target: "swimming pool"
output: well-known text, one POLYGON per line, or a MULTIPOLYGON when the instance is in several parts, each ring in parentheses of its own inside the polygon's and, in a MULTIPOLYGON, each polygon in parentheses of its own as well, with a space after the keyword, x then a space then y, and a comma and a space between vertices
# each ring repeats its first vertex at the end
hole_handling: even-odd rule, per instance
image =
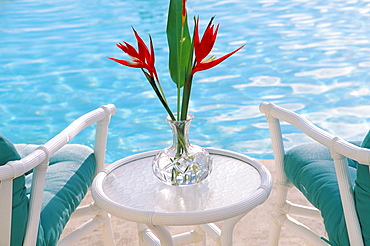
MULTIPOLYGON (((211 17, 216 15, 215 23, 221 24, 213 55, 221 55, 245 44, 245 48, 215 68, 196 74, 190 109, 195 116, 190 132, 191 142, 203 146, 211 146, 237 151, 258 158, 272 158, 268 129, 264 117, 258 112, 258 105, 263 101, 273 102, 303 114, 321 127, 350 140, 362 138, 369 128, 370 62, 370 1, 338 0, 260 0, 256 1, 234 0, 188 0, 188 16, 201 15, 203 28, 211 17)), ((24 142, 42 144, 61 130, 76 117, 104 104, 114 103, 119 109, 111 121, 107 160, 111 162, 125 156, 142 151, 162 148, 170 144, 171 134, 165 119, 166 114, 140 71, 121 66, 107 59, 107 55, 123 59, 124 55, 114 44, 123 41, 134 43, 131 26, 135 27, 143 38, 150 34, 154 41, 158 72, 169 100, 175 102, 175 89, 167 74, 167 47, 165 30, 168 1, 162 0, 132 0, 128 1, 106 0, 81 1, 71 0, 55 1, 14 0, 0 2, 0 120, 1 132, 15 143, 24 142)), ((303 136, 293 129, 289 129, 285 137, 287 144, 303 136)), ((76 140, 92 144, 91 131, 87 131, 76 140)))

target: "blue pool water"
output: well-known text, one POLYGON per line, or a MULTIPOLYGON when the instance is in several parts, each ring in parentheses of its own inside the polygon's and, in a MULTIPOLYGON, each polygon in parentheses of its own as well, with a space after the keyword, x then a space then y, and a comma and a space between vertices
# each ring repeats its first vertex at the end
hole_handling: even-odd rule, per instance
MULTIPOLYGON (((189 16, 200 15, 203 28, 212 16, 216 15, 216 22, 221 24, 218 38, 213 52, 217 57, 245 43, 245 48, 215 68, 196 74, 190 109, 195 116, 190 135, 192 142, 204 146, 211 146, 237 151, 258 158, 272 158, 268 129, 264 117, 258 112, 258 105, 263 101, 273 102, 303 114, 321 127, 350 140, 362 138, 369 128, 370 62, 370 2, 350 0, 258 0, 254 1, 236 0, 188 0, 189 16)), ((175 88, 168 75, 167 68, 167 47, 165 30, 168 1, 162 0, 98 0, 86 1, 66 0, 60 1, 12 0, 0 2, 0 122, 1 132, 14 142, 43 143, 60 131, 74 119, 80 115, 107 103, 114 103, 118 110, 111 123, 109 137, 107 161, 111 162, 125 156, 142 151, 162 148, 170 144, 171 134, 165 119, 166 114, 143 76, 139 70, 121 66, 107 59, 107 56, 122 58, 126 57, 114 45, 122 40, 135 44, 130 26, 135 27, 144 39, 150 34, 154 40, 158 72, 170 102, 175 104, 175 88)), ((287 144, 303 136, 296 130, 285 126, 288 132, 285 136, 287 144)), ((75 140, 89 145, 93 142, 91 128, 75 140)))

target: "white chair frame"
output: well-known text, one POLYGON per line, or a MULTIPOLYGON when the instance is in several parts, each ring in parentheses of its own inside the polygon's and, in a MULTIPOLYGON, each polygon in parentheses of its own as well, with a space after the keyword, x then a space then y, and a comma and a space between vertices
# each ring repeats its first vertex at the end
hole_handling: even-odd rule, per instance
POLYGON ((346 224, 350 241, 350 245, 360 246, 364 245, 362 237, 360 225, 356 211, 352 188, 349 181, 347 160, 345 157, 355 160, 362 164, 370 165, 370 149, 362 148, 354 145, 319 128, 303 117, 293 112, 273 104, 264 102, 260 104, 260 111, 265 114, 269 127, 276 168, 276 196, 274 206, 272 229, 270 233, 269 242, 269 246, 278 245, 282 226, 286 227, 315 245, 328 245, 319 235, 306 226, 289 216, 294 215, 309 218, 322 219, 320 211, 314 208, 295 204, 287 200, 287 194, 292 185, 287 178, 284 172, 284 157, 285 153, 279 119, 296 127, 312 139, 324 145, 329 148, 334 162, 346 224))
MULTIPOLYGON (((104 167, 104 163, 108 130, 111 115, 116 114, 116 108, 113 104, 109 104, 92 111, 80 117, 73 122, 61 132, 46 143, 40 146, 30 154, 20 160, 15 161, 11 161, 0 167, 0 246, 10 246, 12 207, 12 191, 13 179, 34 168, 29 207, 29 215, 24 242, 23 246, 32 246, 36 245, 38 229, 46 173, 49 162, 49 158, 58 150, 70 141, 85 128, 97 122, 95 136, 94 149, 94 153, 96 161, 96 174, 104 167)), ((103 211, 94 204, 80 207, 72 214, 71 219, 83 216, 89 215, 91 219, 76 229, 60 241, 57 245, 69 246, 78 242, 80 238, 98 228, 102 229, 102 237, 105 245, 115 245, 110 220, 110 215, 103 211)))

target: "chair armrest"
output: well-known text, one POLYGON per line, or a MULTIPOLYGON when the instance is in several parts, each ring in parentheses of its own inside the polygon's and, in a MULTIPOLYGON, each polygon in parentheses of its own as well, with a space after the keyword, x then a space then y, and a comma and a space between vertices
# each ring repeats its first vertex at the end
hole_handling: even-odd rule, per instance
POLYGON ((283 108, 271 103, 264 102, 260 104, 260 111, 265 114, 268 121, 271 122, 275 120, 275 119, 282 120, 296 127, 308 136, 314 140, 324 145, 339 154, 345 156, 349 158, 357 161, 362 164, 370 165, 370 149, 362 148, 350 143, 327 132, 319 128, 302 116, 283 108))
POLYGON ((17 161, 10 162, 3 166, 0 166, 0 181, 15 178, 34 168, 38 165, 46 161, 52 155, 70 141, 85 128, 95 123, 98 123, 97 130, 97 135, 95 139, 99 141, 98 146, 99 152, 98 155, 101 163, 102 155, 101 150, 103 147, 105 153, 105 145, 107 133, 107 127, 109 123, 110 117, 116 113, 116 107, 112 103, 101 107, 83 115, 74 121, 61 132, 29 155, 17 161), (105 141, 102 145, 101 141, 105 141))

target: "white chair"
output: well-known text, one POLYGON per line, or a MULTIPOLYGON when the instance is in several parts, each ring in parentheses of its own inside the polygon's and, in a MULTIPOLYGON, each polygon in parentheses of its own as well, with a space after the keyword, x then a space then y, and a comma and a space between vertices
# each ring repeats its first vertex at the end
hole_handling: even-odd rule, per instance
POLYGON ((107 135, 111 115, 115 114, 116 110, 114 104, 109 104, 87 113, 74 121, 60 133, 41 146, 21 144, 13 144, 4 137, 0 136, 0 246, 17 245, 33 246, 38 245, 74 245, 80 238, 100 227, 105 245, 114 245, 113 235, 110 222, 110 216, 93 204, 82 207, 76 208, 85 195, 94 175, 104 167, 107 135), (96 123, 94 149, 78 144, 66 144, 84 129, 96 123), (74 210, 73 217, 89 215, 91 219, 58 242, 61 233, 70 216, 74 210))
POLYGON ((369 177, 370 152, 369 147, 370 134, 369 133, 362 144, 365 148, 360 147, 353 143, 348 142, 319 128, 300 115, 270 103, 260 103, 260 111, 265 114, 269 126, 276 169, 276 197, 274 205, 273 220, 269 241, 269 245, 278 245, 281 230, 283 226, 306 239, 314 245, 350 245, 354 246, 369 245, 369 214, 370 205, 369 201, 370 193, 361 187, 363 181, 361 176, 365 176, 368 183, 369 177), (283 141, 284 136, 281 130, 280 121, 293 125, 315 141, 294 147, 288 151, 285 151, 283 141), (290 215, 323 220, 327 235, 318 235, 309 228, 291 217, 290 215), (298 205, 287 200, 288 191, 292 188, 292 182, 316 208, 298 205))

